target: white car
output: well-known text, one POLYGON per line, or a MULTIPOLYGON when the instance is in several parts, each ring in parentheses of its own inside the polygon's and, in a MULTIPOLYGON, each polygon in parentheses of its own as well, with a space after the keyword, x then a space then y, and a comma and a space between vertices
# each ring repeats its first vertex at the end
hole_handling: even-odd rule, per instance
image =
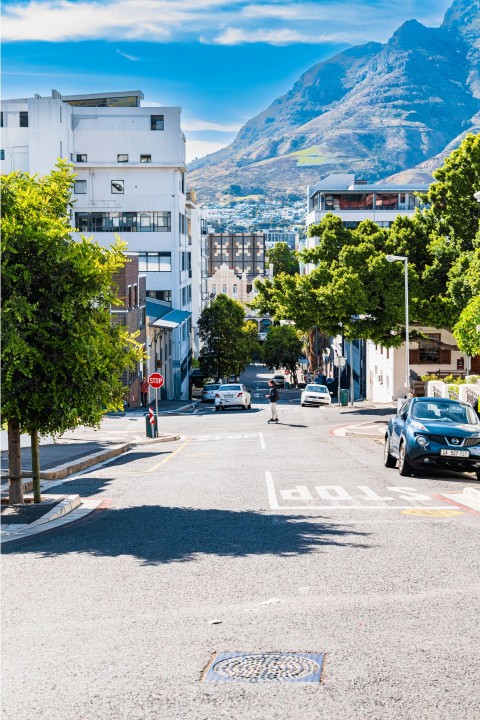
POLYGON ((215 402, 215 394, 218 389, 222 386, 218 383, 216 384, 207 384, 203 387, 202 396, 202 402, 215 402))
POLYGON ((331 396, 329 390, 325 385, 313 384, 307 384, 301 395, 301 406, 303 407, 307 405, 331 405, 331 396))
POLYGON ((244 410, 251 408, 251 395, 245 386, 239 383, 234 383, 221 385, 215 393, 215 411, 225 410, 226 407, 240 407, 244 410))

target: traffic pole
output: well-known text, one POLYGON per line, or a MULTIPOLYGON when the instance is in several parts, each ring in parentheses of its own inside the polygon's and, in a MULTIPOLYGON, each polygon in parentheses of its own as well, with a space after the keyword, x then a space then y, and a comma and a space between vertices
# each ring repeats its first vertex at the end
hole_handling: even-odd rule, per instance
POLYGON ((157 438, 158 434, 158 388, 155 388, 155 396, 156 416, 156 433, 155 435, 157 438))

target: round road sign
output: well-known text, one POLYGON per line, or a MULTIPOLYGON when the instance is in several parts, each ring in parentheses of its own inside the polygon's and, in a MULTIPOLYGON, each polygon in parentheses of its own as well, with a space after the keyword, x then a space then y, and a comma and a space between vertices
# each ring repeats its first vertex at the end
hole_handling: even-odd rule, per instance
POLYGON ((164 379, 162 375, 159 373, 153 373, 149 375, 148 380, 149 385, 153 388, 157 389, 162 387, 164 383, 164 379))

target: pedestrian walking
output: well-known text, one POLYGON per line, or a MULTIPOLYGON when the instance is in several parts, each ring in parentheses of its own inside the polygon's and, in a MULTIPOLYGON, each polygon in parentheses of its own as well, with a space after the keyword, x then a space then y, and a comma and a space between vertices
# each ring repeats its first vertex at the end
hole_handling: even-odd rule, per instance
POLYGON ((142 407, 147 407, 148 399, 148 384, 147 380, 145 376, 144 375, 140 386, 141 396, 141 403, 142 407))
POLYGON ((275 422, 273 423, 278 423, 277 404, 279 397, 279 393, 276 385, 274 381, 270 379, 269 384, 270 388, 270 392, 265 396, 269 399, 271 412, 271 417, 268 421, 268 423, 275 422))

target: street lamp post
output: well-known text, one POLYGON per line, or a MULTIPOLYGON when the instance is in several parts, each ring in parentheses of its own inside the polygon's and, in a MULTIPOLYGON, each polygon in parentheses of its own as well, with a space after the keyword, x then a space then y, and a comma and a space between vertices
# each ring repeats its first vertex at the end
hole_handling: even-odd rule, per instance
POLYGON ((408 283, 408 256, 389 255, 385 256, 388 262, 392 262, 399 261, 404 262, 405 271, 404 275, 405 283, 405 328, 406 368, 406 382, 405 382, 407 397, 409 393, 410 383, 410 371, 409 348, 409 306, 408 283))

